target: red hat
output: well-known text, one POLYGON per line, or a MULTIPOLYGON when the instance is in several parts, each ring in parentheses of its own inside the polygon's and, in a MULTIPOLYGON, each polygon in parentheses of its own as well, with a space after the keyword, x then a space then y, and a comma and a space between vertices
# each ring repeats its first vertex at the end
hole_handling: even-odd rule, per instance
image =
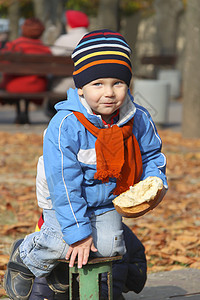
POLYGON ((39 38, 42 34, 45 28, 43 24, 39 19, 35 18, 29 18, 28 20, 27 18, 21 28, 22 30, 22 36, 35 39, 39 38))
POLYGON ((72 10, 67 10, 65 14, 67 23, 70 27, 74 28, 81 27, 86 27, 86 29, 89 25, 89 20, 86 14, 80 11, 72 10))

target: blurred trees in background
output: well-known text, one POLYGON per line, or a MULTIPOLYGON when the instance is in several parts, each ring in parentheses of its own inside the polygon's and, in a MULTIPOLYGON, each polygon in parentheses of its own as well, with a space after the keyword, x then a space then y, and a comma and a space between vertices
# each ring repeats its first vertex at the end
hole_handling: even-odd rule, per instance
POLYGON ((35 16, 42 20, 45 24, 46 29, 42 39, 46 44, 51 45, 54 41, 64 30, 64 13, 66 9, 74 9, 81 10, 89 15, 91 22, 89 30, 94 30, 102 27, 122 32, 133 50, 132 60, 134 68, 134 75, 138 76, 142 75, 137 70, 143 71, 146 76, 148 76, 148 70, 152 71, 153 65, 148 68, 140 65, 140 57, 143 55, 158 55, 171 54, 177 56, 177 62, 176 66, 183 73, 183 121, 182 132, 185 137, 200 137, 200 87, 199 83, 200 73, 199 63, 200 43, 200 17, 199 0, 104 0, 5 0, 0 0, 0 18, 5 17, 10 19, 10 40, 15 39, 20 33, 19 19, 35 16))
POLYGON ((97 18, 97 23, 95 20, 96 28, 106 27, 115 30, 120 30, 120 20, 122 16, 133 14, 138 11, 152 6, 153 0, 146 0, 142 1, 136 0, 92 0, 94 1, 86 0, 5 0, 0 0, 0 16, 2 17, 7 16, 10 20, 10 39, 14 39, 18 36, 19 28, 19 24, 18 20, 21 18, 25 18, 33 16, 37 17, 45 23, 47 34, 46 32, 45 39, 51 39, 47 42, 50 43, 63 31, 63 14, 66 9, 75 9, 84 11, 87 15, 92 16, 97 18))

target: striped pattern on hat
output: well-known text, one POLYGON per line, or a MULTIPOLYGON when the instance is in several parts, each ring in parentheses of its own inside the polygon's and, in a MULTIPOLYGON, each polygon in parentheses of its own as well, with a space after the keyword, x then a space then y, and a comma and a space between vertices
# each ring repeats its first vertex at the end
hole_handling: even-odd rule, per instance
POLYGON ((105 29, 91 32, 87 34, 81 39, 79 43, 74 50, 72 54, 72 58, 74 62, 74 69, 73 76, 76 87, 82 87, 86 84, 94 80, 101 78, 117 78, 123 81, 129 86, 132 75, 132 69, 131 65, 130 56, 131 50, 127 43, 121 34, 110 30, 105 29))

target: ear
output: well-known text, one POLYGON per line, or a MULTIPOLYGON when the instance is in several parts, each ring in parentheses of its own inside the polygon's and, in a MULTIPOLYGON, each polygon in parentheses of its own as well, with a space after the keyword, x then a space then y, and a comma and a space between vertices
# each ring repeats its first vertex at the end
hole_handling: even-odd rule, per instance
POLYGON ((83 96, 83 89, 82 88, 78 88, 78 94, 79 96, 83 96))

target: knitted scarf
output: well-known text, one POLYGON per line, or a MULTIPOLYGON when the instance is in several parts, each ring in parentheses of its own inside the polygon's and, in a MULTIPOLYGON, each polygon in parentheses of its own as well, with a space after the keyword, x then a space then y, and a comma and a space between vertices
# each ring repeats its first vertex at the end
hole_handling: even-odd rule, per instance
POLYGON ((114 190, 113 194, 118 195, 127 190, 136 183, 140 181, 140 178, 142 174, 142 160, 139 145, 135 137, 132 132, 133 124, 133 118, 122 127, 119 127, 116 125, 111 126, 113 127, 100 129, 93 125, 81 112, 73 112, 76 117, 90 133, 97 137, 96 141, 95 146, 97 161, 97 171, 94 176, 94 178, 102 181, 103 182, 108 182, 110 177, 114 177, 117 178, 117 184, 114 190))

